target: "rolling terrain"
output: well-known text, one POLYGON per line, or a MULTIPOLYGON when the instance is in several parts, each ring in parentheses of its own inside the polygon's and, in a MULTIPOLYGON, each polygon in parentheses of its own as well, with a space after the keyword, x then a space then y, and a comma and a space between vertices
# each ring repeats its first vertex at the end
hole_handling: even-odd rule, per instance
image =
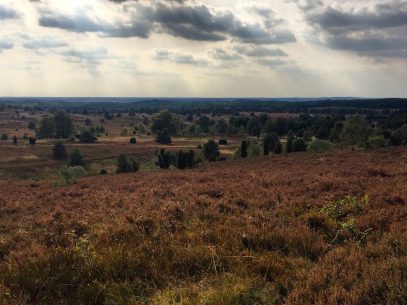
POLYGON ((196 169, 144 172, 83 178, 71 186, 55 188, 50 181, 0 181, 0 304, 248 304, 407 304, 407 151, 404 147, 364 151, 337 151, 326 153, 300 153, 202 165, 196 169))

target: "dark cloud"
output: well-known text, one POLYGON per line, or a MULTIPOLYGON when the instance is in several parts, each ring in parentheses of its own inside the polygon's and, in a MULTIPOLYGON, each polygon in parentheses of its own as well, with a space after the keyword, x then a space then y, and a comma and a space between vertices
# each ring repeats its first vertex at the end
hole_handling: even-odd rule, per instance
MULTIPOLYGON (((229 38, 246 43, 263 44, 274 44, 294 42, 295 38, 291 32, 283 30, 276 30, 272 31, 257 24, 245 24, 240 20, 231 12, 211 9, 204 5, 193 5, 165 4, 162 2, 157 2, 149 6, 141 4, 134 4, 124 9, 131 14, 131 22, 125 23, 107 23, 99 19, 91 18, 85 14, 70 16, 61 15, 50 12, 43 12, 39 20, 40 26, 57 28, 79 33, 84 32, 98 32, 105 36, 118 37, 133 37, 148 38, 152 32, 167 33, 173 36, 190 40, 203 41, 221 41, 229 38)), ((181 1, 164 1, 165 3, 170 2, 183 2, 181 1)))
POLYGON ((315 5, 312 10, 304 9, 306 20, 319 31, 323 34, 322 41, 330 48, 354 52, 363 56, 376 57, 406 57, 407 49, 407 9, 407 3, 403 1, 388 1, 372 6, 366 6, 364 10, 359 7, 358 10, 346 6, 346 10, 339 7, 334 8, 330 6, 326 7, 315 5))
POLYGON ((19 17, 18 13, 14 10, 5 6, 6 5, 0 5, 0 20, 11 19, 15 19, 19 18, 19 17))
POLYGON ((14 46, 14 44, 10 42, 4 41, 0 41, 0 52, 1 54, 4 50, 8 50, 13 48, 14 46))
POLYGON ((258 61, 257 59, 257 63, 263 66, 267 66, 272 67, 280 66, 286 64, 286 62, 282 60, 278 59, 259 59, 258 61))

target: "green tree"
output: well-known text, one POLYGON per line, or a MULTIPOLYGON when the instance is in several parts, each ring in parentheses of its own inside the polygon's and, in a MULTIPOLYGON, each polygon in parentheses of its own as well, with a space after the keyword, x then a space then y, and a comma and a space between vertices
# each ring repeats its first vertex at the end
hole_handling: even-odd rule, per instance
POLYGON ((54 145, 53 150, 53 155, 54 159, 58 160, 62 160, 67 158, 67 154, 65 146, 62 142, 58 142, 54 145))
POLYGON ((90 131, 85 129, 85 130, 82 131, 80 137, 80 142, 85 143, 93 143, 97 141, 97 139, 90 131))
POLYGON ((161 149, 158 155, 158 162, 155 163, 162 169, 168 169, 171 165, 174 159, 174 156, 169 152, 167 152, 163 149, 161 149))
POLYGON ((159 144, 171 144, 172 141, 171 138, 169 131, 167 128, 166 128, 161 131, 162 130, 157 130, 156 141, 159 144))
POLYGON ((136 138, 134 137, 132 137, 129 142, 131 144, 136 144, 137 142, 136 138))
POLYGON ((273 132, 266 135, 265 136, 263 140, 263 153, 264 155, 268 155, 270 152, 274 152, 277 144, 279 143, 279 138, 277 134, 273 132))
POLYGON ((302 152, 307 150, 307 145, 303 139, 297 139, 293 141, 293 152, 302 152))
POLYGON ((249 121, 247 125, 247 131, 250 135, 254 136, 259 137, 261 132, 262 128, 260 121, 257 117, 252 117, 249 121))
POLYGON ((164 110, 159 113, 153 117, 151 129, 153 133, 163 132, 166 128, 170 135, 175 135, 178 131, 180 122, 177 119, 170 111, 166 110, 164 110))
POLYGON ((203 145, 203 152, 206 159, 210 161, 216 161, 220 154, 219 147, 217 143, 213 140, 208 140, 208 142, 203 145))
POLYGON ((139 170, 139 165, 137 161, 128 159, 128 157, 124 154, 123 154, 118 157, 118 162, 117 173, 128 173, 135 172, 139 170))
POLYGON ((55 123, 54 119, 50 116, 47 115, 41 118, 37 136, 41 139, 46 139, 51 138, 54 136, 55 128, 55 123))
POLYGON ((365 146, 368 135, 368 129, 366 121, 360 116, 356 116, 347 119, 344 124, 342 132, 340 136, 340 140, 343 144, 347 145, 358 146, 365 146))
POLYGON ((36 126, 36 123, 32 121, 30 123, 29 121, 28 128, 31 130, 35 130, 36 126))
POLYGON ((7 141, 9 137, 8 136, 6 133, 3 133, 1 137, 1 141, 7 141))
POLYGON ((72 120, 69 114, 64 111, 59 111, 54 115, 55 127, 55 134, 56 138, 63 139, 68 139, 74 132, 74 125, 72 120))
POLYGON ((17 145, 18 141, 18 140, 17 136, 14 135, 12 139, 14 145, 17 145))
POLYGON ((72 166, 85 166, 85 160, 84 162, 83 157, 79 150, 75 149, 70 155, 70 160, 69 165, 72 166))
POLYGON ((198 123, 203 133, 207 133, 209 132, 210 120, 207 116, 201 116, 199 119, 198 123))
POLYGON ((340 141, 340 137, 343 130, 344 124, 344 122, 342 121, 336 121, 334 124, 333 128, 331 130, 330 137, 329 135, 329 140, 334 143, 338 143, 340 141))
POLYGON ((228 125, 227 124, 225 120, 223 119, 221 119, 217 121, 216 125, 216 129, 219 134, 223 134, 226 133, 228 125))

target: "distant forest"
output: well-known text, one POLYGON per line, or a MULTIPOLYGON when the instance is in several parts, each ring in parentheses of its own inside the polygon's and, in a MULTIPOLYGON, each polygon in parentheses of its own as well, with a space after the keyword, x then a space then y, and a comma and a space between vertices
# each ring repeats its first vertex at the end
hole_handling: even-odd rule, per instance
POLYGON ((111 113, 142 113, 153 114, 165 109, 178 114, 204 114, 221 115, 226 114, 235 115, 241 112, 295 113, 324 114, 377 114, 388 115, 395 111, 407 112, 407 99, 403 98, 369 99, 317 99, 313 100, 307 99, 251 99, 202 99, 148 98, 144 99, 138 98, 27 98, 0 98, 0 108, 6 107, 37 111, 49 111, 64 110, 71 113, 96 114, 111 113))

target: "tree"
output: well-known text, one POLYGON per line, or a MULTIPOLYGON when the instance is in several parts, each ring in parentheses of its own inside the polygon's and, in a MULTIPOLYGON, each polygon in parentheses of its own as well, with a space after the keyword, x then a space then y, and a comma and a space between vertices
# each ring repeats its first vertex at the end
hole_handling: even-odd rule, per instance
POLYGON ((208 140, 208 142, 203 145, 203 151, 205 158, 211 162, 212 161, 216 161, 220 154, 218 144, 213 140, 208 140))
POLYGON ((85 166, 85 160, 84 162, 83 157, 79 150, 75 149, 71 154, 70 156, 70 160, 69 165, 72 166, 85 166))
POLYGON ((152 127, 151 128, 152 132, 158 134, 159 131, 163 132, 166 128, 169 135, 173 135, 177 133, 180 122, 174 117, 172 113, 167 110, 164 110, 159 113, 153 117, 152 127))
POLYGON ((50 116, 46 115, 40 120, 40 124, 37 135, 40 139, 51 138, 54 136, 55 127, 55 123, 54 119, 50 116))
POLYGON ((287 139, 286 148, 286 153, 290 153, 293 152, 293 140, 291 137, 287 139))
POLYGON ((85 143, 92 143, 96 142, 97 138, 88 130, 85 130, 81 133, 80 138, 80 142, 85 143))
POLYGON ((340 136, 343 130, 344 124, 344 122, 340 121, 336 121, 334 124, 333 128, 332 128, 330 133, 329 140, 334 143, 338 143, 340 140, 340 136))
POLYGON ((176 159, 175 157, 176 163, 176 167, 179 169, 192 168, 196 163, 195 156, 195 152, 192 150, 188 151, 190 152, 185 152, 182 150, 180 150, 176 155, 176 159))
POLYGON ((86 118, 85 123, 86 126, 90 126, 92 123, 90 119, 88 118, 86 118))
POLYGON ((283 147, 281 143, 279 143, 281 142, 277 143, 274 153, 277 154, 281 154, 283 150, 283 147))
POLYGON ((17 136, 14 135, 12 139, 14 145, 17 145, 18 141, 17 136))
POLYGON ((54 145, 53 150, 53 155, 54 159, 58 160, 62 160, 67 158, 67 154, 65 146, 62 142, 58 142, 54 145))
POLYGON ((261 132, 262 127, 260 122, 258 118, 256 117, 252 117, 249 121, 247 127, 247 131, 250 135, 254 136, 259 137, 261 132))
POLYGON ((1 141, 7 141, 9 137, 8 136, 6 133, 3 133, 1 137, 1 141))
POLYGON ((71 118, 69 114, 68 114, 64 111, 59 111, 54 115, 55 127, 55 134, 56 138, 63 139, 68 139, 74 132, 74 126, 71 118))
POLYGON ((117 173, 128 173, 135 172, 139 170, 139 165, 137 161, 133 160, 129 160, 127 156, 124 154, 123 154, 118 157, 118 162, 117 173))
POLYGON ((241 144, 240 148, 241 158, 247 158, 248 152, 248 146, 247 141, 242 141, 241 144))
POLYGON ((198 123, 203 133, 207 133, 209 132, 210 120, 207 116, 201 116, 199 119, 198 123))
POLYGON ((264 155, 268 155, 270 152, 274 152, 277 144, 279 142, 279 138, 277 134, 273 132, 268 134, 264 137, 263 144, 263 153, 264 155))
POLYGON ((159 144, 171 144, 171 139, 169 131, 167 128, 166 128, 161 131, 162 130, 157 130, 156 142, 159 144))
POLYGON ((173 161, 174 160, 174 156, 169 152, 167 152, 163 149, 161 149, 158 155, 158 162, 155 163, 162 169, 168 169, 173 161))
POLYGON ((261 152, 261 150, 259 146, 256 142, 251 141, 249 144, 248 151, 248 157, 251 158, 257 157, 260 156, 261 152))
POLYGON ((136 138, 134 137, 131 138, 129 143, 132 144, 136 144, 137 142, 136 138))
POLYGON ((216 129, 219 134, 223 134, 226 133, 227 129, 227 125, 228 126, 225 120, 223 119, 219 119, 221 120, 217 121, 216 125, 216 129))
POLYGON ((356 116, 347 119, 344 124, 342 132, 340 136, 340 141, 346 145, 359 146, 364 146, 368 137, 368 128, 365 120, 360 116, 356 116))
POLYGON ((227 145, 228 143, 229 142, 225 139, 221 139, 218 141, 219 145, 227 145))

